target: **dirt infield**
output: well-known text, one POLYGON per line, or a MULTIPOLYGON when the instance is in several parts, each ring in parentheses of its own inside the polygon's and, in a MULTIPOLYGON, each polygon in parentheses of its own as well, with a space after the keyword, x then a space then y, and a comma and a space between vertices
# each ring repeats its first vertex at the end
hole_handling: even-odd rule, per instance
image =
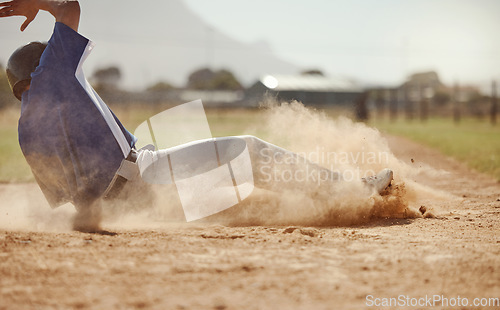
MULTIPOLYGON (((500 184, 491 178, 474 172, 432 150, 400 138, 388 137, 391 148, 398 158, 413 165, 429 165, 449 172, 431 176, 420 175, 416 181, 444 193, 439 197, 420 197, 419 204, 432 211, 428 218, 406 219, 381 219, 364 226, 324 228, 320 227, 279 226, 231 227, 209 224, 164 224, 145 229, 106 227, 110 234, 90 234, 74 232, 61 228, 51 232, 0 228, 0 309, 35 308, 123 309, 130 308, 174 309, 358 309, 391 301, 383 298, 397 298, 397 309, 416 302, 428 308, 430 302, 419 298, 436 298, 434 306, 445 308, 476 309, 489 307, 472 305, 476 298, 500 298, 500 184), (437 297, 447 299, 448 305, 438 301, 437 297)), ((3 207, 16 199, 43 199, 35 184, 0 185, 0 196, 3 207), (13 198, 13 192, 28 192, 22 198, 13 198)))

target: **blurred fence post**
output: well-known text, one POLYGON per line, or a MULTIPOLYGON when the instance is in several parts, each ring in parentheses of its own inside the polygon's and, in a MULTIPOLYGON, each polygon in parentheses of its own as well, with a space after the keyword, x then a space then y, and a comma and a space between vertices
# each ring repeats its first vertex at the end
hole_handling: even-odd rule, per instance
POLYGON ((427 98, 423 98, 421 99, 420 112, 420 119, 422 122, 426 122, 428 118, 428 116, 429 102, 427 98))
POLYGON ((453 119, 456 124, 458 124, 460 121, 460 116, 461 118, 460 112, 460 108, 459 104, 460 98, 460 88, 458 82, 455 82, 453 90, 453 119))
POLYGON ((404 87, 399 87, 397 90, 397 98, 396 96, 397 104, 396 102, 397 113, 400 113, 400 111, 405 109, 406 105, 406 103, 405 92, 404 87))
POLYGON ((427 93, 427 87, 422 87, 422 85, 419 85, 419 96, 420 100, 419 105, 420 118, 421 122, 423 122, 427 121, 428 117, 429 101, 429 96, 427 93))
POLYGON ((492 125, 496 125, 497 107, 497 95, 496 82, 494 79, 492 82, 491 107, 490 114, 491 123, 492 125))
POLYGON ((413 105, 414 103, 409 93, 410 91, 409 87, 407 86, 405 86, 404 94, 405 102, 405 111, 406 119, 410 121, 413 119, 413 105))
POLYGON ((388 91, 387 89, 387 94, 389 105, 390 120, 394 122, 395 121, 397 117, 398 99, 398 93, 397 89, 389 89, 388 91))
POLYGON ((368 108, 367 106, 369 98, 369 91, 364 91, 357 99, 355 105, 355 111, 356 119, 359 121, 367 121, 369 118, 368 108))
POLYGON ((377 116, 377 120, 382 120, 384 116, 385 106, 384 93, 383 95, 384 90, 380 88, 376 90, 376 96, 375 103, 377 116))

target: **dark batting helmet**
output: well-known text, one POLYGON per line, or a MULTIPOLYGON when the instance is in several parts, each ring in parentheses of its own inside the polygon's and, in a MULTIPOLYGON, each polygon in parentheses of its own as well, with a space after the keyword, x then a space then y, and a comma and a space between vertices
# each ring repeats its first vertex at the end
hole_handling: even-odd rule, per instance
POLYGON ((9 83, 12 90, 17 99, 21 100, 21 96, 24 91, 31 81, 31 73, 34 72, 39 63, 40 58, 47 44, 48 43, 36 42, 32 42, 18 48, 11 56, 8 61, 6 71, 9 83))

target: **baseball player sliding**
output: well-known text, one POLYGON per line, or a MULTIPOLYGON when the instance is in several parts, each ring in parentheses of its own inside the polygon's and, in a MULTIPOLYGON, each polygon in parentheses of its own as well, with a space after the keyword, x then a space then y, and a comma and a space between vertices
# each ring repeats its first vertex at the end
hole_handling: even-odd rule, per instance
MULTIPOLYGON (((261 172, 276 169, 294 171, 305 168, 325 177, 326 182, 319 186, 332 186, 343 181, 338 174, 300 158, 295 154, 252 136, 227 137, 194 142, 168 150, 135 149, 137 138, 128 131, 86 80, 82 68, 83 63, 93 48, 93 42, 78 33, 80 10, 79 1, 45 0, 15 0, 0 3, 0 17, 19 16, 27 17, 21 27, 22 32, 33 21, 40 9, 46 11, 55 17, 55 27, 48 43, 33 42, 19 48, 11 56, 7 65, 7 74, 13 93, 21 102, 21 113, 18 129, 20 146, 38 184, 51 207, 55 208, 68 202, 74 205, 77 211, 73 226, 76 231, 99 231, 99 219, 102 207, 105 202, 131 196, 123 194, 140 195, 148 191, 136 189, 147 187, 145 180, 151 183, 162 183, 160 179, 168 175, 173 183, 182 173, 174 173, 176 168, 171 167, 177 153, 179 158, 192 158, 183 163, 197 167, 189 167, 192 174, 203 173, 213 168, 209 159, 203 161, 207 148, 214 149, 217 156, 215 168, 227 159, 228 163, 238 156, 233 154, 235 149, 248 151, 252 186, 274 191, 285 189, 302 190, 302 182, 270 182, 261 172), (267 158, 290 158, 280 161, 280 165, 270 163, 267 158), (165 167, 170 168, 170 173, 154 174, 165 167)), ((365 183, 379 193, 391 184, 393 174, 391 170, 385 169, 376 175, 365 179, 365 183)), ((233 183, 238 173, 235 167, 228 166, 233 183)), ((238 202, 251 195, 249 190, 245 195, 238 194, 238 202)), ((225 203, 228 208, 232 203, 225 203)), ((212 210, 207 215, 217 212, 212 210)))

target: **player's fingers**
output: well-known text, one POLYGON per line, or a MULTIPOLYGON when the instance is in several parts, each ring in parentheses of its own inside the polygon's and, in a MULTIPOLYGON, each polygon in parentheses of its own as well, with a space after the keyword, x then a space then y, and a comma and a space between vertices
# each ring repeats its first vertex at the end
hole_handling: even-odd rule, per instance
POLYGON ((12 6, 13 2, 14 1, 9 1, 5 2, 0 2, 0 6, 12 6))
POLYGON ((4 17, 13 16, 15 15, 14 11, 9 9, 10 10, 2 10, 4 9, 0 10, 0 17, 4 17))
POLYGON ((27 18, 23 24, 21 26, 20 30, 23 31, 24 31, 29 24, 33 21, 35 16, 29 16, 31 17, 27 17, 27 18))
POLYGON ((0 9, 0 13, 3 12, 9 11, 13 11, 12 7, 8 6, 10 7, 5 7, 0 9))
POLYGON ((0 8, 5 9, 13 9, 14 7, 10 2, 8 3, 0 3, 0 8))

